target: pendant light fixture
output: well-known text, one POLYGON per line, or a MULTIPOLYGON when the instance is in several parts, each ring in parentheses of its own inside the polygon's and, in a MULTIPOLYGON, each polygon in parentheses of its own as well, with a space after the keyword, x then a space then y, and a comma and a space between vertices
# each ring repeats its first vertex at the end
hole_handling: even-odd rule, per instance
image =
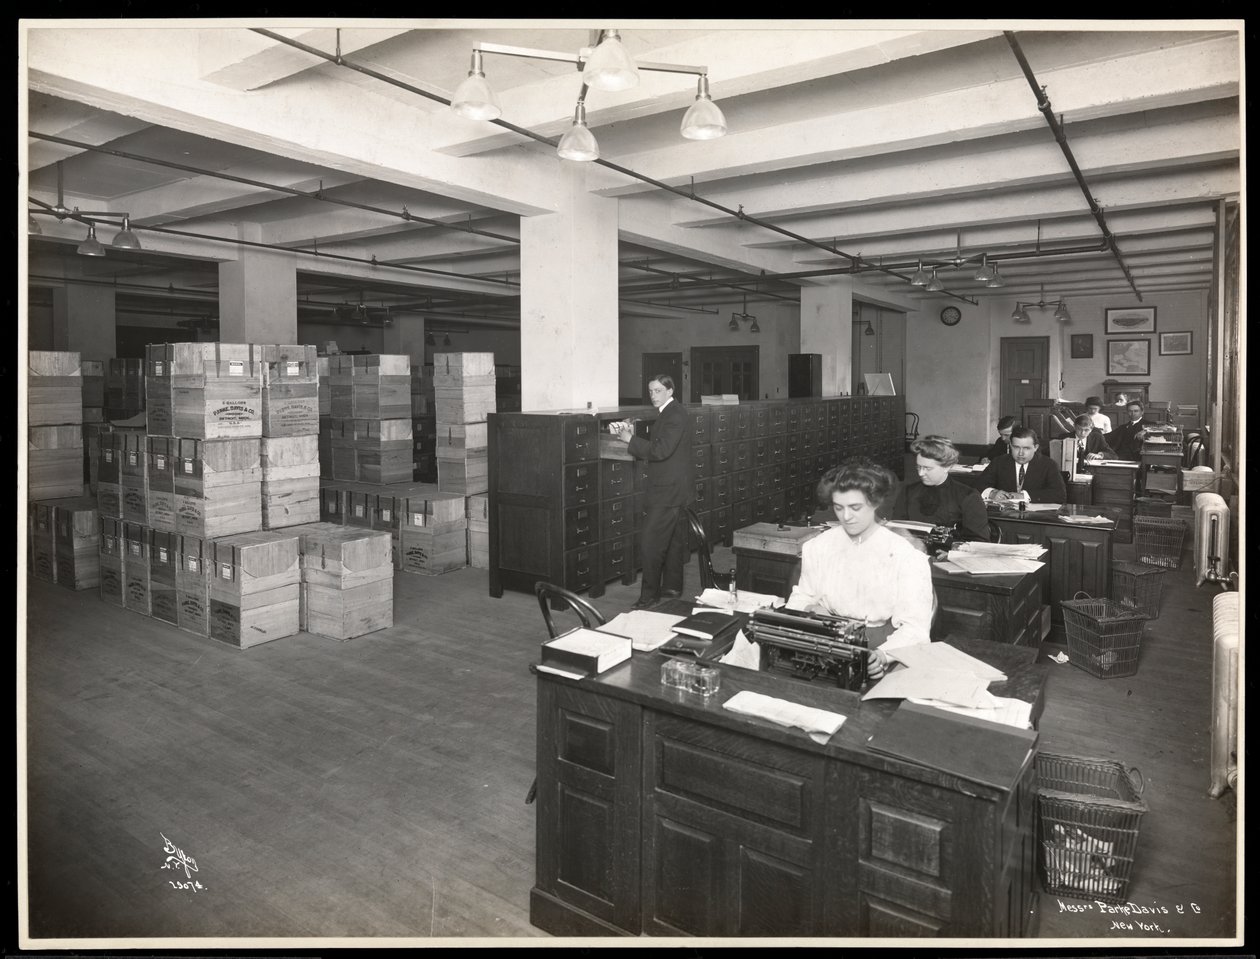
POLYGON ((944 285, 937 276, 936 268, 933 268, 930 278, 926 284, 925 289, 930 292, 939 292, 944 289, 944 285))
POLYGON ((486 80, 483 67, 483 55, 481 50, 474 48, 469 73, 456 89, 451 99, 451 108, 458 114, 469 119, 482 120, 495 120, 503 114, 494 94, 486 80))
POLYGON ((992 267, 992 276, 985 282, 985 287, 994 289, 1004 287, 1007 283, 996 267, 992 267))
POLYGON ((576 161, 592 161, 599 157, 599 146, 587 125, 585 108, 583 100, 579 99, 575 111, 573 124, 560 140, 557 147, 557 153, 561 158, 576 161))
POLYGON ((77 253, 81 255, 90 256, 105 256, 105 249, 96 238, 95 227, 95 223, 89 223, 87 236, 77 248, 77 253))
POLYGON ((137 238, 130 228, 129 215, 124 215, 122 229, 114 238, 111 245, 116 248, 130 250, 138 250, 142 248, 137 238))
POLYGON ((697 82, 697 94, 695 102, 689 107, 682 120, 681 131, 683 137, 694 140, 705 140, 718 138, 726 134, 726 122, 723 113, 712 100, 709 91, 707 75, 701 75, 697 82))
POLYGON ((603 91, 614 92, 632 88, 639 83, 639 71, 622 43, 618 29, 601 31, 601 39, 583 67, 583 80, 586 85, 603 91))
POLYGON ((875 332, 873 326, 868 319, 864 332, 864 336, 874 336, 875 332))
POLYGON ((920 287, 928 285, 929 280, 929 276, 923 268, 921 259, 920 259, 916 270, 909 281, 911 285, 920 287))
POLYGON ((987 254, 982 254, 980 267, 975 273, 973 279, 978 282, 987 283, 996 275, 996 269, 987 263, 987 254))

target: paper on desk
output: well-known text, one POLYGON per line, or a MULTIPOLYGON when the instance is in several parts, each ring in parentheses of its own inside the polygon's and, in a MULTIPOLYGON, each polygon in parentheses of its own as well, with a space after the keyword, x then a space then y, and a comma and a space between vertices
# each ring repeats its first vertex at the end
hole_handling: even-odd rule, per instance
POLYGON ((937 561, 933 564, 943 571, 951 573, 964 573, 965 571, 959 566, 951 562, 945 561, 937 561))
POLYGON ((743 590, 738 590, 736 603, 732 605, 730 595, 727 591, 708 588, 695 598, 697 602, 709 607, 740 612, 752 612, 761 607, 780 607, 786 604, 786 598, 773 594, 766 594, 743 590))
POLYGON ((1125 460, 1105 459, 1098 463, 1098 465, 1114 467, 1122 467, 1136 470, 1140 466, 1137 462, 1125 460))
POLYGON ((956 545, 950 550, 951 556, 954 552, 965 555, 1015 556, 1026 559, 1039 559, 1045 551, 1045 546, 1033 543, 1014 543, 1006 544, 977 541, 968 541, 956 545))
POLYGON ((725 708, 741 714, 756 716, 780 725, 803 729, 815 742, 826 743, 845 721, 846 716, 745 690, 732 697, 723 704, 725 708))
POLYGON ((964 707, 936 700, 910 697, 911 702, 927 705, 964 715, 1025 729, 1032 727, 1031 719, 1032 703, 1006 697, 996 697, 986 693, 994 705, 984 707, 972 708, 964 707))
POLYGON ((1104 516, 1098 515, 1065 515, 1061 518, 1066 522, 1093 525, 1111 523, 1110 519, 1104 516))
POLYGON ((742 630, 739 630, 730 650, 718 659, 720 663, 744 668, 756 671, 760 669, 760 646, 749 641, 742 630))
POLYGON ((587 673, 567 670, 546 664, 539 663, 535 665, 536 670, 574 679, 582 679, 587 677, 587 673))
POLYGON ((887 650, 888 656, 909 668, 919 668, 939 670, 957 670, 969 673, 988 682, 1006 680, 1007 676, 996 668, 946 643, 937 642, 907 645, 887 650))
POLYGON ((960 670, 898 668, 889 670, 882 679, 863 696, 863 700, 878 698, 924 698, 938 700, 961 706, 976 707, 985 705, 987 680, 980 679, 972 673, 960 670))
POLYGON ((924 522, 908 520, 888 520, 886 525, 890 527, 922 532, 929 532, 934 528, 934 524, 924 522))
POLYGON ((1033 572, 1042 567, 1043 562, 1012 556, 967 554, 951 552, 948 560, 970 574, 1004 574, 1033 572))
POLYGON ((648 651, 658 648, 673 637, 672 626, 685 617, 646 610, 632 610, 619 614, 599 630, 630 637, 633 650, 648 651))
POLYGON ((1062 508, 1062 504, 1052 503, 1025 503, 1025 512, 1043 512, 1056 511, 1062 508))
POLYGON ((975 463, 977 464, 965 465, 959 464, 949 467, 949 472, 958 473, 964 473, 981 472, 988 467, 983 464, 975 463))

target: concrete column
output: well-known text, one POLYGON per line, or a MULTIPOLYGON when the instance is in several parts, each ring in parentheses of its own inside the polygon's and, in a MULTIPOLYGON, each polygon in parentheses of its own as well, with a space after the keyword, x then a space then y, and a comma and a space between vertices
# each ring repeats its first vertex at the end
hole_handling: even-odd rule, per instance
POLYGON ((426 325, 424 316, 420 314, 407 315, 393 314, 393 325, 383 329, 383 352, 387 354, 405 354, 411 356, 411 365, 423 365, 425 361, 425 348, 424 337, 426 325))
POLYGON ((63 288, 53 288, 53 339, 55 351, 79 351, 82 360, 107 360, 116 356, 116 328, 115 291, 110 287, 90 286, 79 284, 69 284, 63 288))
POLYGON ((274 344, 293 344, 297 342, 296 268, 294 255, 270 250, 241 248, 236 260, 221 263, 219 269, 220 342, 274 344))
POLYGON ((801 292, 800 327, 801 353, 822 353, 822 391, 824 396, 835 396, 843 392, 852 394, 852 323, 853 289, 852 281, 846 277, 837 277, 820 284, 803 286, 801 292))
POLYGON ((559 160, 562 199, 557 213, 521 219, 521 353, 523 410, 571 409, 616 406, 618 395, 618 239, 617 200, 590 195, 586 188, 587 165, 581 163, 559 160))

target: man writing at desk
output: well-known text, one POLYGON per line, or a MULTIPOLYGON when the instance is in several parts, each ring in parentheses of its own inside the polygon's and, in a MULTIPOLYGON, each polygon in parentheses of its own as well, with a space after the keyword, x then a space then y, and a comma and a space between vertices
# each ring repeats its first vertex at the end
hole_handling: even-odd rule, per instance
POLYGON ((1056 464, 1048 457, 1036 455, 1039 448, 1037 435, 1031 428, 1020 426, 1011 431, 1010 453, 995 458, 980 476, 984 487, 983 498, 988 502, 1064 503, 1066 499, 1066 486, 1056 464))

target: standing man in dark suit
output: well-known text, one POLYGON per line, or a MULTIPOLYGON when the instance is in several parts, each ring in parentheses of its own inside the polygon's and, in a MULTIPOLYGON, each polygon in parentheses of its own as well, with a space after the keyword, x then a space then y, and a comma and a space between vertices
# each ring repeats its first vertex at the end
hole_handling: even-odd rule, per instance
POLYGON ((1039 447, 1038 437, 1031 428, 1020 426, 1011 431, 1010 452, 994 459, 981 475, 984 500, 993 502, 1065 503, 1066 499, 1066 486, 1057 464, 1048 457, 1036 455, 1039 447))
POLYGON ((1142 442, 1146 435, 1149 424, 1144 421, 1144 405, 1139 399, 1128 401, 1127 410, 1130 421, 1114 429, 1107 439, 1119 458, 1131 461, 1140 461, 1142 442))
POLYGON ((649 439, 635 436, 632 424, 624 422, 611 425, 621 439, 627 442, 630 455, 647 462, 647 482, 641 538, 642 579, 640 596, 634 608, 649 608, 664 599, 681 597, 689 523, 684 509, 693 501, 695 491, 692 449, 692 422, 685 409, 674 399, 674 382, 670 376, 658 373, 648 383, 650 400, 659 413, 652 425, 649 439))

